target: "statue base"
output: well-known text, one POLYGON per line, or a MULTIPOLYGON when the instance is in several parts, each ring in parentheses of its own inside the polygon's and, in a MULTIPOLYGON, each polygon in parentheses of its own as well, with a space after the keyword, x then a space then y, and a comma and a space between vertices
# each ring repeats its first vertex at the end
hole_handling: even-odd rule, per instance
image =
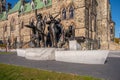
POLYGON ((62 48, 63 49, 59 48, 31 48, 27 49, 17 49, 17 55, 23 57, 27 58, 25 59, 34 60, 54 60, 63 62, 76 63, 91 64, 104 64, 108 56, 109 52, 109 50, 88 50, 84 51, 76 50, 66 50, 62 48))
POLYGON ((30 48, 26 49, 17 49, 17 55, 23 57, 27 58, 25 59, 34 60, 55 60, 55 52, 56 48, 30 48))
POLYGON ((89 51, 91 50, 82 51, 76 50, 78 51, 71 51, 67 50, 69 51, 55 51, 55 57, 56 61, 59 61, 72 63, 76 63, 91 64, 104 64, 108 56, 109 52, 108 50, 93 50, 89 51))

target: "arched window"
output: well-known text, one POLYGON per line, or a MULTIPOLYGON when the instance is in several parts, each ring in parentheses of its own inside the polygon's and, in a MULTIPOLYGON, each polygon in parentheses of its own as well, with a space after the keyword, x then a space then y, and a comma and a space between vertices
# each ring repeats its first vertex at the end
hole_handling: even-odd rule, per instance
POLYGON ((5 24, 4 28, 4 32, 8 31, 7 30, 7 24, 5 24))
POLYGON ((113 27, 110 28, 110 33, 113 34, 114 34, 113 27))
POLYGON ((15 30, 15 20, 16 19, 12 18, 10 24, 10 30, 13 31, 15 30))
POLYGON ((74 6, 72 5, 70 5, 69 10, 69 18, 74 18, 74 6))
POLYGON ((22 20, 20 24, 20 29, 23 29, 24 27, 24 22, 22 20))
POLYGON ((71 23, 68 28, 69 30, 70 37, 73 38, 75 37, 75 26, 74 22, 71 22, 71 23))
POLYGON ((66 19, 66 8, 63 8, 62 11, 62 19, 66 19))

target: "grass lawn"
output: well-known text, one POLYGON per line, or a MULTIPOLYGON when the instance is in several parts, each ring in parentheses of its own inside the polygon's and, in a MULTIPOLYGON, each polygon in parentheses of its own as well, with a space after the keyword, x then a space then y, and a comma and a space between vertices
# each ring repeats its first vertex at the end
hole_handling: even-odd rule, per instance
POLYGON ((100 80, 102 79, 97 79, 92 77, 86 76, 81 76, 70 74, 60 73, 47 71, 30 68, 28 68, 17 66, 2 64, 0 64, 0 80, 100 80))
POLYGON ((13 54, 13 52, 0 52, 0 54, 13 54))

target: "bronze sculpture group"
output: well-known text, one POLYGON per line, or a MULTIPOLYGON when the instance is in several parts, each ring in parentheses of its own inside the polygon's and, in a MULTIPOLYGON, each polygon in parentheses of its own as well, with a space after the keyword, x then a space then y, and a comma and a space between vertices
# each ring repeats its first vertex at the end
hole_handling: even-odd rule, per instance
POLYGON ((57 15, 54 17, 51 15, 49 15, 49 21, 45 21, 42 16, 42 14, 38 13, 40 14, 36 14, 36 18, 37 20, 36 27, 33 20, 31 21, 29 25, 24 25, 27 27, 31 28, 32 30, 32 34, 31 38, 32 37, 31 41, 32 47, 49 47, 47 46, 52 47, 61 47, 67 42, 71 39, 74 39, 75 35, 75 27, 74 29, 73 25, 70 25, 68 30, 64 30, 62 25, 61 23, 61 19, 58 18, 58 19, 55 18, 59 15, 57 15), (46 25, 48 25, 47 29, 47 33, 45 33, 46 25))

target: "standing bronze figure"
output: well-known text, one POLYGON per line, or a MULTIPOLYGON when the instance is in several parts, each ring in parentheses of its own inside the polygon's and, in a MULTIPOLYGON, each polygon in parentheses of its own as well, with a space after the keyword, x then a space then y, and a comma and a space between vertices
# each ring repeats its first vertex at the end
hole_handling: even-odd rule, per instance
POLYGON ((58 20, 54 19, 58 16, 57 14, 54 18, 51 14, 50 17, 50 21, 45 22, 49 25, 50 36, 52 44, 52 47, 57 47, 57 44, 60 38, 60 35, 62 31, 61 30, 61 25, 60 24, 61 20, 59 18, 58 20))
POLYGON ((45 36, 44 38, 45 25, 44 21, 42 17, 42 14, 39 13, 37 16, 37 21, 36 25, 37 31, 37 47, 43 46, 44 48, 45 46, 45 36), (40 41, 44 44, 42 45, 41 43, 40 45, 40 41))
POLYGON ((59 42, 62 32, 62 25, 60 24, 61 20, 59 19, 55 20, 57 19, 55 19, 59 14, 54 17, 53 17, 51 14, 49 18, 51 19, 49 21, 45 20, 47 19, 43 20, 42 14, 39 13, 38 15, 36 10, 36 17, 37 21, 36 26, 34 26, 34 22, 33 21, 29 24, 31 25, 24 25, 27 27, 31 28, 33 33, 32 38, 32 42, 34 45, 34 47, 45 47, 49 45, 51 47, 58 47, 57 44, 59 42), (48 33, 46 36, 45 32, 46 24, 50 25, 49 26, 48 29, 48 33))
POLYGON ((57 47, 57 44, 55 31, 56 30, 55 27, 56 29, 55 24, 56 22, 55 17, 54 19, 52 15, 50 15, 50 21, 45 22, 49 25, 49 30, 50 28, 49 32, 50 30, 50 36, 52 44, 52 47, 57 47))
POLYGON ((35 40, 36 40, 36 34, 37 36, 36 32, 36 28, 34 24, 34 21, 33 20, 29 22, 29 25, 25 25, 26 27, 31 28, 32 32, 32 33, 30 37, 31 37, 30 46, 31 47, 37 47, 37 44, 35 40))

